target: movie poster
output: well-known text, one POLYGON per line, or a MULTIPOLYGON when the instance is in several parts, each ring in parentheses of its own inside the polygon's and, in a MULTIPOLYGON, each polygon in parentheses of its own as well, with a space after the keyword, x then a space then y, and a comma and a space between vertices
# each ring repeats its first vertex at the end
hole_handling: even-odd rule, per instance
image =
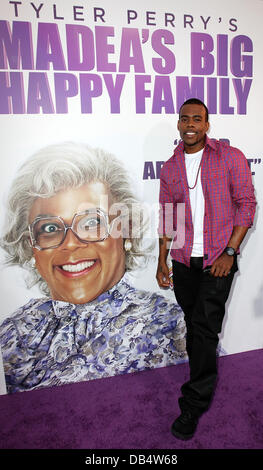
POLYGON ((262 164, 260 143, 262 87, 261 19, 263 11, 262 0, 226 0, 214 5, 206 0, 189 3, 153 0, 142 3, 136 0, 91 2, 70 0, 18 1, 2 0, 0 8, 0 65, 1 181, 1 323, 2 365, 1 393, 10 393, 100 378, 182 363, 187 360, 183 314, 174 297, 172 288, 165 290, 160 289, 155 278, 158 253, 159 176, 163 163, 170 158, 180 138, 177 130, 178 110, 186 99, 196 97, 205 102, 210 112, 210 137, 223 140, 243 151, 250 165, 258 203, 255 224, 243 243, 239 263, 239 271, 227 307, 227 312, 220 340, 221 350, 226 354, 261 348, 262 315, 261 310, 263 292, 260 261, 262 256, 259 229, 262 219, 262 164))

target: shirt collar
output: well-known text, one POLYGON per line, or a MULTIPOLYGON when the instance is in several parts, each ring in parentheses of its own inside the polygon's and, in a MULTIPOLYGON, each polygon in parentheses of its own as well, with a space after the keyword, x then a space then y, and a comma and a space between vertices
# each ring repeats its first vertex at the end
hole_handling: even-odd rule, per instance
POLYGON ((115 285, 108 290, 99 295, 97 298, 85 304, 75 304, 63 301, 57 300, 51 300, 56 317, 61 317, 66 311, 75 310, 81 309, 82 310, 93 308, 99 304, 105 302, 105 300, 111 301, 112 300, 116 300, 124 297, 126 292, 129 287, 126 276, 125 274, 115 285))
MULTIPOLYGON (((210 138, 206 135, 205 142, 204 150, 207 146, 210 147, 214 150, 216 149, 216 139, 210 138)), ((181 155, 185 154, 184 153, 184 143, 182 139, 176 148, 175 147, 174 156, 181 155)))
POLYGON ((206 138, 205 147, 208 146, 212 148, 214 150, 216 150, 216 139, 212 138, 209 138, 206 134, 206 138))

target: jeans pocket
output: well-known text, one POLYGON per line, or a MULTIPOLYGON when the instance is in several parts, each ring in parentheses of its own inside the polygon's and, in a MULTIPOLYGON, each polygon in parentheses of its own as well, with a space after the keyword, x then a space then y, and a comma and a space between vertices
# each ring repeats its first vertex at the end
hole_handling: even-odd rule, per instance
POLYGON ((220 277, 216 277, 216 290, 222 292, 220 291, 224 291, 226 289, 230 279, 230 277, 234 277, 233 276, 230 272, 227 276, 220 277))
POLYGON ((227 276, 219 277, 216 278, 216 290, 218 293, 219 294, 228 297, 229 293, 233 280, 235 272, 236 271, 231 271, 227 276))

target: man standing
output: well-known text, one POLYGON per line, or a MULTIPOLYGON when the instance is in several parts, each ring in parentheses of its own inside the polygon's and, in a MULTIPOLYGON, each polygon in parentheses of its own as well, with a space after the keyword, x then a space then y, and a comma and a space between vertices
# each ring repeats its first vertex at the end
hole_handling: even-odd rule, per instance
POLYGON ((172 434, 181 439, 190 439, 194 434, 199 418, 208 408, 214 391, 217 374, 216 351, 225 311, 225 306, 237 266, 237 254, 242 241, 253 222, 256 204, 250 170, 246 159, 241 151, 222 142, 209 139, 206 134, 209 128, 208 109, 200 100, 193 98, 185 102, 181 107, 179 114, 178 128, 182 140, 175 150, 173 155, 163 166, 160 179, 160 203, 162 208, 160 222, 159 258, 156 278, 160 287, 169 287, 169 279, 167 257, 173 234, 165 232, 161 227, 165 227, 169 214, 166 208, 173 203, 173 231, 179 230, 177 225, 176 208, 177 203, 185 203, 185 239, 183 247, 170 246, 173 265, 174 292, 178 303, 183 308, 187 329, 186 346, 189 359, 190 380, 181 387, 182 395, 179 399, 181 414, 172 424, 172 434))

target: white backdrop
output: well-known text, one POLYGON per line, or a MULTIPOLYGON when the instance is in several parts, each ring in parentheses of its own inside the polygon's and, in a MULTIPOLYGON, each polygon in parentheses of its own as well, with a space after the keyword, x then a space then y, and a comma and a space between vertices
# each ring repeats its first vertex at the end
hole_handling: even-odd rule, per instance
MULTIPOLYGON (((70 140, 84 143, 110 151, 123 161, 131 173, 142 200, 151 203, 158 203, 159 182, 157 168, 172 155, 175 141, 179 139, 177 128, 177 110, 182 100, 195 94, 194 88, 197 83, 198 98, 203 98, 211 110, 209 137, 229 140, 230 144, 241 149, 249 159, 258 203, 255 224, 243 243, 240 258, 240 270, 233 287, 221 337, 221 344, 228 354, 261 348, 263 323, 262 303, 263 297, 261 228, 262 224, 262 184, 263 178, 261 140, 263 91, 262 30, 263 0, 223 0, 216 2, 205 0, 184 2, 169 0, 144 0, 102 0, 95 2, 67 0, 44 0, 40 2, 2 0, 0 8, 1 29, 0 56, 0 119, 1 141, 0 178, 1 226, 2 230, 6 194, 18 166, 31 154, 46 145, 70 140), (3 48, 2 38, 8 30, 15 32, 13 22, 27 22, 24 32, 32 30, 32 56, 31 66, 22 61, 15 65, 6 59, 7 39, 3 48), (78 61, 83 63, 78 70, 72 70, 73 43, 66 45, 66 25, 88 28, 89 38, 95 38, 94 59, 90 55, 90 63, 85 65, 81 53, 78 61), (48 37, 50 41, 46 54, 50 54, 50 67, 45 69, 40 41, 44 23, 57 24, 57 42, 52 42, 53 28, 48 37), (16 74, 16 78, 24 81, 20 104, 17 97, 8 100, 4 90, 15 78, 10 73, 16 74), (73 96, 67 99, 68 109, 62 109, 59 87, 54 85, 63 74, 73 96), (86 79, 91 81, 98 96, 92 98, 92 109, 80 105, 87 90, 83 84, 86 79), (105 73, 114 85, 119 74, 119 94, 107 91, 105 73), (183 84, 192 88, 186 97, 183 92, 183 84), (198 44, 199 39, 203 40, 203 59, 198 44), (59 38, 63 50, 59 56, 59 38), (103 45, 102 31, 107 35, 103 45), (80 74, 87 74, 82 83, 80 74), (38 79, 40 88, 34 87, 38 79), (47 89, 51 100, 47 102, 47 89), (204 87, 204 96, 199 96, 204 87), (129 40, 131 30, 133 39, 129 40)), ((40 296, 37 288, 29 291, 25 288, 22 269, 17 268, 2 268, 0 273, 1 305, 1 321, 30 298, 40 296)), ((152 262, 145 273, 137 273, 133 280, 138 287, 153 291, 159 290, 155 278, 156 262, 152 262)), ((161 292, 173 299, 173 292, 161 292)))

